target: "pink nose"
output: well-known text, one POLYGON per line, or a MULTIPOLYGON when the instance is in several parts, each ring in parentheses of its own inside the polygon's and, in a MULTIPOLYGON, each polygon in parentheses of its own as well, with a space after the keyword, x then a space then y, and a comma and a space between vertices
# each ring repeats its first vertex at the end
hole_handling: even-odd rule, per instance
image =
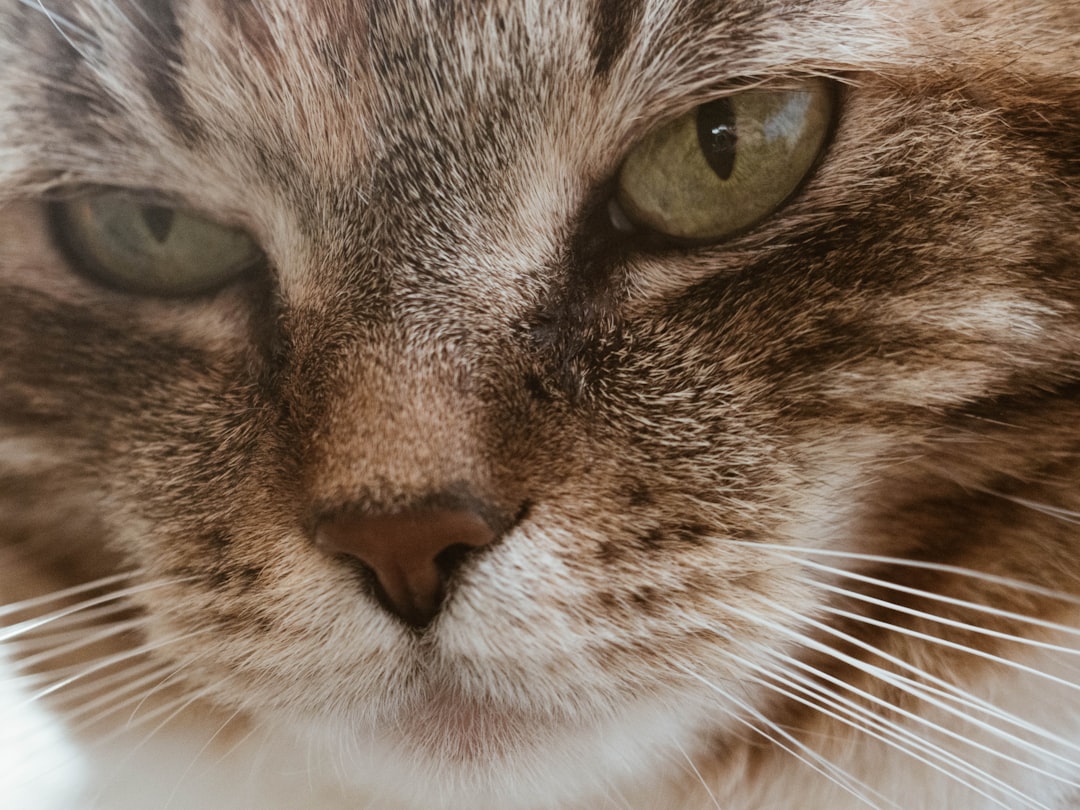
POLYGON ((445 509, 381 514, 343 513, 321 520, 316 528, 316 543, 328 552, 348 554, 358 559, 375 574, 385 607, 415 628, 426 626, 436 615, 445 596, 447 581, 470 551, 486 546, 496 539, 496 534, 483 518, 471 511, 445 509))

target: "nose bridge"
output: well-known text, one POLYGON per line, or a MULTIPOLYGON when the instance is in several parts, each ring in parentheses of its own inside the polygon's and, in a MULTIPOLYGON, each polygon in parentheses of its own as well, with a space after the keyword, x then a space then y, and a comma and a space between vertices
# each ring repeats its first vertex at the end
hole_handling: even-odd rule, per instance
POLYGON ((399 332, 396 336, 354 343, 343 349, 327 374, 333 383, 324 388, 318 421, 310 430, 307 460, 314 502, 321 505, 348 505, 379 511, 400 509, 437 492, 463 488, 483 494, 491 477, 483 446, 483 410, 475 366, 446 347, 399 332))
POLYGON ((337 280, 333 296, 308 298, 302 305, 287 307, 283 322, 287 360, 286 387, 287 423, 297 425, 295 438, 309 503, 314 509, 353 506, 385 511, 408 509, 429 496, 447 491, 460 492, 511 509, 520 500, 514 461, 504 459, 507 432, 522 433, 521 379, 533 361, 521 326, 539 296, 535 289, 516 280, 536 275, 537 252, 457 234, 452 241, 419 246, 411 236, 390 247, 376 240, 364 254, 325 255, 318 263, 320 272, 337 280))
POLYGON ((434 342, 411 346, 391 340, 356 345, 342 354, 333 372, 335 383, 328 391, 322 423, 313 431, 313 452, 309 457, 312 492, 309 521, 316 546, 336 557, 350 558, 364 570, 370 592, 390 612, 414 628, 425 628, 437 614, 461 565, 494 542, 512 522, 516 513, 508 501, 513 494, 493 480, 480 424, 485 412, 472 375, 474 366, 434 342))

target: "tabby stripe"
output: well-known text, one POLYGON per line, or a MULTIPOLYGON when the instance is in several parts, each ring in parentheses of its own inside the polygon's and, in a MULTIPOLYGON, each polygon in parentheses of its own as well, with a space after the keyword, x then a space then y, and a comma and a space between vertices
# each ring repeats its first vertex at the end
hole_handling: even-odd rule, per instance
POLYGON ((22 18, 16 17, 14 35, 24 43, 42 43, 30 50, 41 55, 32 68, 40 80, 43 94, 43 109, 49 116, 50 128, 79 143, 97 143, 96 121, 102 118, 112 120, 120 118, 125 114, 123 109, 102 85, 100 78, 89 65, 100 51, 101 45, 93 33, 71 12, 33 5, 28 2, 22 6, 22 18))
POLYGON ((626 50, 642 18, 644 10, 643 0, 596 0, 591 17, 592 31, 591 50, 594 61, 594 72, 597 77, 603 77, 609 72, 614 63, 626 50))
POLYGON ((120 6, 141 36, 137 38, 133 51, 133 63, 142 71, 146 88, 166 120, 183 140, 189 144, 202 138, 202 128, 193 114, 182 88, 180 75, 183 65, 183 33, 171 0, 123 0, 120 6))

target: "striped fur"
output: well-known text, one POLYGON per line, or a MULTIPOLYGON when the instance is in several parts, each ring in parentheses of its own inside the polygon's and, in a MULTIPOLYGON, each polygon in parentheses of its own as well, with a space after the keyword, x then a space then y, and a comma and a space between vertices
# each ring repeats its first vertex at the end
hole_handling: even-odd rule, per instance
MULTIPOLYGON (((151 758, 176 772, 132 790, 166 792, 143 806, 487 808, 1070 808, 1080 803, 1080 537, 1080 405, 1080 15, 1053 0, 548 1, 9 0, 0 11, 0 585, 11 624, 74 606, 51 623, 2 634, 15 686, 41 692, 31 705, 92 763, 56 806, 121 805, 135 752, 173 737, 187 745, 151 758), (605 217, 614 177, 629 148, 655 126, 747 83, 771 85, 813 75, 836 82, 839 114, 824 157, 794 198, 761 224, 718 245, 666 246, 612 229, 605 217), (149 192, 253 234, 267 255, 266 267, 207 297, 162 300, 103 287, 68 266, 49 223, 49 203, 102 185, 149 192), (421 634, 390 618, 354 569, 314 547, 313 521, 338 508, 394 511, 440 500, 481 504, 502 538, 463 568, 437 621, 421 634), (96 590, 62 591, 103 576, 96 590), (257 775, 238 788, 231 769, 257 775)), ((36 809, 57 786, 47 778, 5 788, 36 809)))

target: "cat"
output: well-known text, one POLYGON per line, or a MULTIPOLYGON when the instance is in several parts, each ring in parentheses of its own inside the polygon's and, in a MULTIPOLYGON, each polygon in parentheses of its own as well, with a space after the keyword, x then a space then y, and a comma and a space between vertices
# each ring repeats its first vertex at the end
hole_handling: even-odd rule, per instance
POLYGON ((478 810, 1080 807, 1080 17, 1077 5, 1046 0, 473 0, 6 0, 0 13, 0 497, 5 808, 286 807, 478 810))

